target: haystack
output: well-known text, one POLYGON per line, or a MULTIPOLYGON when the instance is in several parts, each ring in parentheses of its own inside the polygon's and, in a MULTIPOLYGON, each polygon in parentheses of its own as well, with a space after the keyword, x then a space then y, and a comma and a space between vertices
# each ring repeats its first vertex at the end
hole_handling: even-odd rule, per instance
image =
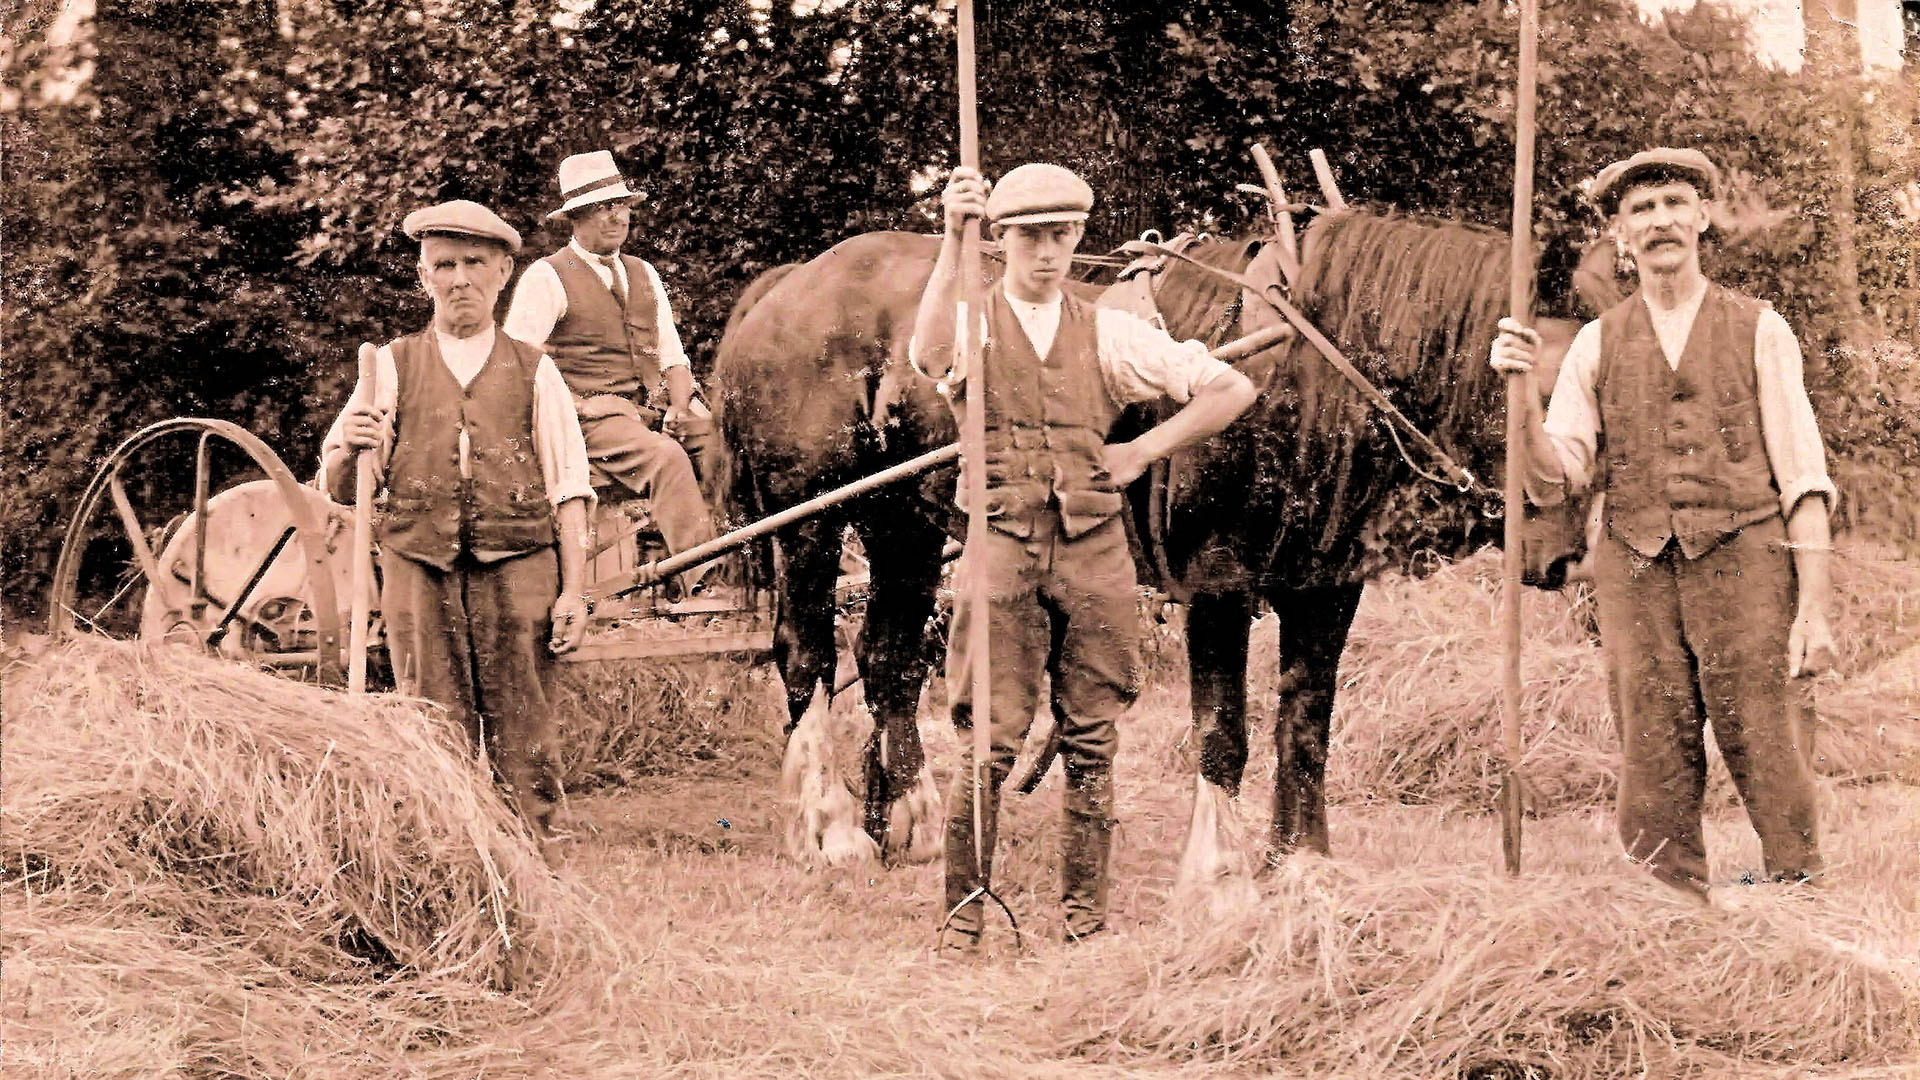
POLYGON ((111 1062, 117 1032, 139 1033, 187 1071, 261 1076, 309 1067, 314 1058, 368 1065, 409 1051, 409 1070, 444 1059, 455 1074, 490 1056, 503 1028, 594 999, 617 966, 613 936, 581 892, 546 869, 529 835, 443 717, 424 704, 388 695, 351 697, 171 647, 84 639, 8 665, 6 676, 5 786, 0 798, 0 858, 11 872, 5 884, 9 1046, 37 1045, 36 1033, 106 1054, 80 1071, 111 1062))

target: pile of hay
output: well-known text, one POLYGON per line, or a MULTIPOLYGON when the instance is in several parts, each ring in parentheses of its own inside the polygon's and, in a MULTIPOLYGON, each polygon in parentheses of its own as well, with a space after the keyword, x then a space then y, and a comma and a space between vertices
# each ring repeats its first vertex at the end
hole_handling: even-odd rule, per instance
POLYGON ((613 934, 580 892, 548 870, 526 831, 442 717, 418 703, 386 695, 351 697, 171 647, 83 640, 8 663, 4 793, 0 793, 0 864, 5 865, 6 1043, 10 1059, 93 1076, 137 1060, 144 1074, 243 1075, 512 1072, 522 1047, 515 1035, 599 999, 619 964, 613 934))
POLYGON ((570 793, 635 783, 642 778, 727 759, 734 751, 738 735, 747 727, 759 728, 784 723, 785 705, 776 675, 766 665, 750 666, 742 657, 722 656, 666 659, 574 662, 559 664, 553 703, 560 741, 557 757, 563 783, 570 793))
POLYGON ((1074 1005, 1065 1050, 1101 1063, 1202 1062, 1303 1075, 1599 1078, 1629 1075, 1804 1075, 1812 1068, 1910 1062, 1920 1018, 1920 964, 1885 947, 1886 931, 1816 890, 1755 895, 1734 910, 1699 908, 1648 878, 1611 869, 1505 878, 1476 858, 1457 870, 1426 864, 1373 870, 1297 856, 1266 881, 1258 904, 1173 922, 1169 933, 1112 945, 1074 1005))
MULTIPOLYGON (((1330 798, 1343 802, 1372 800, 1491 807, 1499 786, 1501 644, 1498 633, 1500 565, 1498 552, 1488 550, 1417 580, 1390 575, 1369 583, 1342 660, 1329 765, 1330 798)), ((1837 552, 1832 615, 1842 677, 1817 684, 1816 766, 1838 780, 1914 774, 1920 755, 1920 693, 1913 685, 1920 641, 1920 562, 1896 559, 1861 547, 1844 546, 1837 552)), ((1605 804, 1614 794, 1617 741, 1599 652, 1568 595, 1528 590, 1522 603, 1524 771, 1531 807, 1540 812, 1605 804)), ((1725 802, 1735 794, 1716 756, 1710 797, 1725 802)), ((1249 689, 1272 692, 1257 669, 1249 689)))

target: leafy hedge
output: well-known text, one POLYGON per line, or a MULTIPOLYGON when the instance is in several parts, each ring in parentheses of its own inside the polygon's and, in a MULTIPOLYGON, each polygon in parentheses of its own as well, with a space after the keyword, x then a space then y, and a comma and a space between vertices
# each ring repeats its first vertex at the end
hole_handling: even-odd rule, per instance
MULTIPOLYGON (((0 228, 6 234, 4 394, 8 427, 0 465, 13 478, 0 500, 8 614, 37 615, 61 524, 77 491, 114 443, 146 423, 175 414, 221 415, 264 435, 298 471, 306 471, 347 382, 355 343, 393 336, 426 318, 398 220, 424 201, 470 196, 502 210, 538 251, 563 239, 541 223, 561 156, 609 146, 648 193, 632 245, 663 271, 698 364, 704 364, 732 298, 753 275, 867 229, 931 227, 930 171, 951 164, 955 134, 950 7, 921 0, 606 3, 377 0, 354 4, 131 0, 99 14, 79 54, 51 48, 29 14, 9 55, 0 228), (100 66, 71 102, 44 93, 89 47, 100 66)), ((1088 247, 1114 244, 1145 227, 1251 228, 1263 208, 1233 185, 1253 178, 1246 146, 1266 141, 1296 198, 1316 198, 1305 151, 1326 147, 1348 195, 1498 225, 1509 217, 1515 22, 1505 5, 1381 0, 1201 0, 1175 14, 1062 0, 982 0, 982 138, 989 172, 1041 156, 1084 170, 1101 194, 1088 247)), ((1850 328, 1835 265, 1831 141, 1856 159, 1861 300, 1912 335, 1914 224, 1890 209, 1899 186, 1916 178, 1911 88, 1884 87, 1871 105, 1847 82, 1764 71, 1745 57, 1738 25, 1701 11, 1652 27, 1627 16, 1621 0, 1548 0, 1543 15, 1537 237, 1546 307, 1569 310, 1568 274, 1596 225, 1574 188, 1602 164, 1652 142, 1701 145, 1731 171, 1743 206, 1787 211, 1768 232, 1729 231, 1712 271, 1777 303, 1804 337, 1817 406, 1860 527, 1913 541, 1920 378, 1906 353, 1850 328)), ((183 484, 184 463, 162 462, 133 486, 183 484)))

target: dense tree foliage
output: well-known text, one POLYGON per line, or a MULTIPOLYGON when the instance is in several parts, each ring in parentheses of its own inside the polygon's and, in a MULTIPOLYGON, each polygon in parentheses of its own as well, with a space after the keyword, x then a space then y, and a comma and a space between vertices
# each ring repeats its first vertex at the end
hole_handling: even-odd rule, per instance
MULTIPOLYGON (((32 10, 11 27, 4 137, 6 474, 4 569, 10 613, 35 611, 64 514, 97 461, 138 426, 173 414, 221 415, 259 432, 303 472, 350 376, 354 344, 410 330, 426 317, 399 219, 428 200, 468 196, 493 205, 527 234, 533 256, 563 239, 545 224, 557 161, 572 151, 610 147, 647 192, 632 247, 662 269, 701 367, 738 289, 759 272, 867 229, 931 227, 931 176, 951 164, 955 139, 951 5, 920 0, 658 0, 428 0, 209 0, 188 4, 133 0, 101 7, 87 44, 99 66, 75 97, 50 92, 78 62, 75 51, 38 48, 32 10)), ((1038 156, 1082 169, 1101 195, 1088 246, 1111 245, 1149 226, 1245 230, 1264 208, 1233 185, 1254 178, 1245 150, 1256 139, 1272 148, 1295 199, 1318 200, 1305 151, 1325 147, 1350 197, 1498 225, 1509 216, 1516 20, 1506 4, 1385 0, 1202 0, 1173 9, 1046 0, 980 0, 983 153, 990 173, 1038 156)), ((1920 374, 1847 311, 1882 318, 1913 339, 1915 220, 1893 209, 1916 170, 1910 88, 1882 87, 1866 105, 1857 87, 1760 69, 1745 55, 1738 26, 1703 11, 1645 25, 1615 0, 1548 0, 1543 15, 1537 237, 1543 252, 1543 303, 1569 312, 1568 270, 1599 224, 1579 202, 1578 183, 1606 162, 1652 142, 1702 146, 1727 166, 1736 190, 1712 269, 1781 306, 1804 336, 1817 403, 1862 524, 1911 540, 1920 496, 1920 374), (1843 283, 1833 259, 1831 157, 1835 140, 1856 163, 1857 284, 1843 283)))

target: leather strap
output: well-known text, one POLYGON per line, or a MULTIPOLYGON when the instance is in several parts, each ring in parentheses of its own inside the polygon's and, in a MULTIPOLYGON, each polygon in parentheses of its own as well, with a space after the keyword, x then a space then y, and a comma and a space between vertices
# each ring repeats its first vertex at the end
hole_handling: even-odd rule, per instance
MULTIPOLYGON (((1147 254, 1176 259, 1241 286, 1244 291, 1252 293, 1274 308, 1323 355, 1326 360, 1361 393, 1366 400, 1409 435, 1416 444, 1455 478, 1452 482, 1463 493, 1478 485, 1474 475, 1458 463, 1408 418, 1376 387, 1285 297, 1277 284, 1262 285, 1242 274, 1209 265, 1170 247, 1139 240, 1125 243, 1120 250, 1136 254, 1147 254)), ((1437 482, 1442 482, 1415 465, 1402 448, 1402 456, 1417 473, 1437 482)))

